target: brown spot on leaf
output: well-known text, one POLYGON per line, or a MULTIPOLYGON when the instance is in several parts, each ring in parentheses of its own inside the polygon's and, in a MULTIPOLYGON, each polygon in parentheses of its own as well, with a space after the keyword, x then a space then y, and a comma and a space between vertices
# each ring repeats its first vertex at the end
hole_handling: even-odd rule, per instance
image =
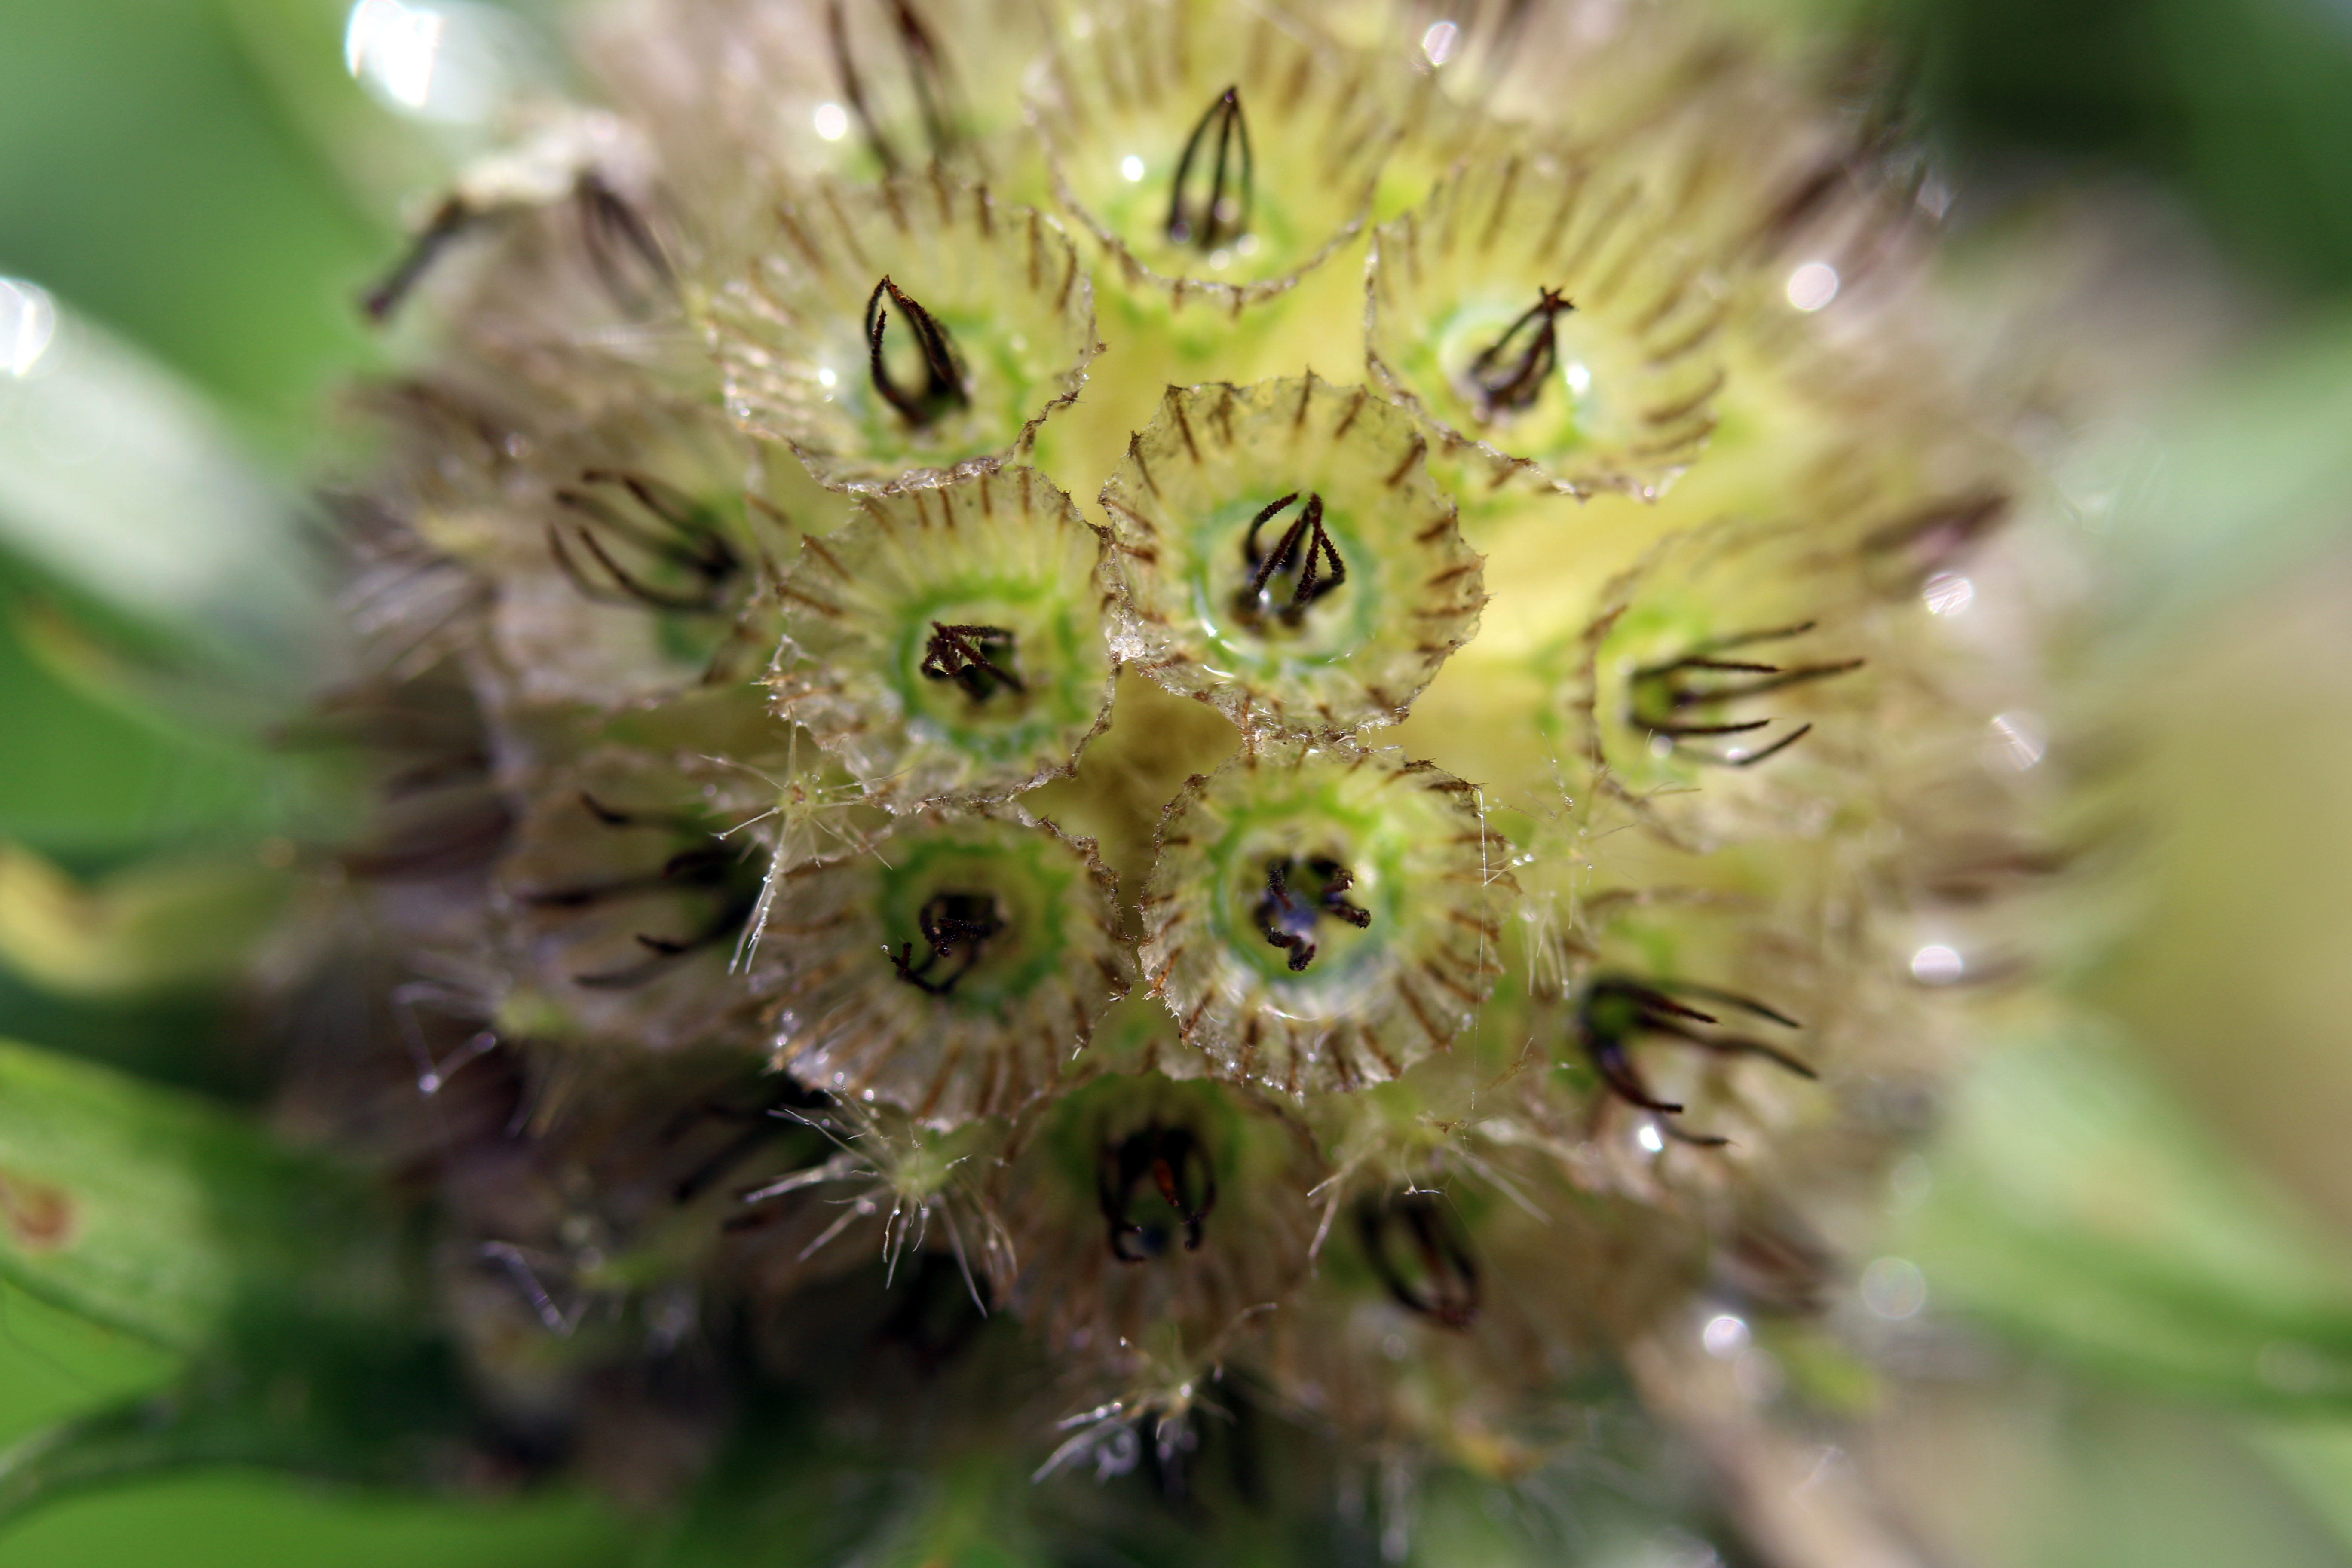
POLYGON ((0 1172, 0 1223, 16 1246, 28 1252, 40 1253, 60 1249, 72 1240, 76 1226, 75 1205, 63 1188, 15 1173, 0 1172))

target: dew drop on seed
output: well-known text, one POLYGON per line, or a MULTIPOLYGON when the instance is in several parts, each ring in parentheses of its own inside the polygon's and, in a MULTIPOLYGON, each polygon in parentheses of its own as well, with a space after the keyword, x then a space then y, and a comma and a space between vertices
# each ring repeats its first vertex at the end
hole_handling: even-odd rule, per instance
POLYGON ((1938 573, 1927 579, 1922 589, 1922 599, 1930 613, 1941 616, 1958 616, 1968 609, 1974 598, 1974 585, 1969 578, 1957 574, 1938 573))
POLYGON ((2046 728, 2038 715, 2023 710, 2012 710, 1997 715, 1990 722, 1992 754, 1998 762, 2018 772, 2029 771, 2042 761, 2048 748, 2046 728))
POLYGON ((1785 290, 1789 303, 1798 310, 1810 313, 1822 309, 1833 300, 1841 288, 1841 279, 1836 269, 1823 261, 1807 262, 1794 269, 1788 279, 1785 290))
POLYGON ((1911 957, 1909 966, 1914 978, 1927 985, 1947 985, 1958 981, 1965 972, 1965 962, 1961 954, 1946 944, 1930 944, 1919 948, 1911 957))
POLYGON ((1711 1317, 1704 1326, 1701 1334, 1702 1345, 1707 1354, 1717 1359, 1730 1359, 1748 1347, 1751 1333, 1747 1321, 1736 1315, 1724 1313, 1711 1317))

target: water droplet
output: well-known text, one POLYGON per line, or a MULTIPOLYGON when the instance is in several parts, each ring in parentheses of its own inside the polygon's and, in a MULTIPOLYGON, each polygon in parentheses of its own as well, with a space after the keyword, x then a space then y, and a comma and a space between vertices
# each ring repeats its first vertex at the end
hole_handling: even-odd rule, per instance
POLYGON ((1841 288, 1841 279, 1835 268, 1824 262, 1815 261, 1803 264, 1794 269, 1786 282, 1786 298, 1794 309, 1808 313, 1819 310, 1833 300, 1841 288))
POLYGON ((1909 966, 1914 978, 1927 985, 1949 985, 1962 977, 1967 967, 1961 954, 1948 945, 1930 944, 1919 948, 1911 957, 1909 966))
POLYGON ((2046 727, 2038 715, 2023 710, 2011 710, 1996 716, 1990 723, 1993 734, 1992 750, 1996 760, 2021 773, 2036 765, 2046 753, 2048 743, 2046 727))
POLYGON ((1969 608, 1974 597, 1974 586, 1969 577, 1951 573, 1938 573, 1927 579, 1922 589, 1922 599, 1930 613, 1941 616, 1958 616, 1969 608))
POLYGON ((403 4, 401 0, 357 0, 348 14, 344 42, 345 62, 350 74, 388 106, 422 119, 457 124, 487 119, 508 95, 517 47, 512 19, 489 6, 462 3, 435 6, 403 4))
POLYGON ((1750 1339, 1750 1330, 1744 1319, 1727 1313, 1715 1315, 1706 1321, 1701 1332, 1702 1345, 1708 1354, 1718 1359, 1730 1359, 1747 1348, 1750 1339))
POLYGON ((21 280, 0 278, 0 371, 20 378, 29 374, 50 346, 56 332, 57 313, 52 297, 38 287, 21 280))

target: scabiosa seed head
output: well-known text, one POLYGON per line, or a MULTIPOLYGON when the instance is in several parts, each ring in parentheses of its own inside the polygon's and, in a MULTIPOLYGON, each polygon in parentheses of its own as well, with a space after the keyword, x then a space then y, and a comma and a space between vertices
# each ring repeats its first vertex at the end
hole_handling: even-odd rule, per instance
POLYGON ((1718 1377, 1691 1326, 1709 1302, 1777 1313, 1831 1358, 1840 1251, 1966 1037, 1967 984, 2022 957, 1999 930, 2011 896, 2064 863, 2028 809, 2049 776, 2026 636, 1957 637, 1951 613, 2029 500, 2002 400, 1973 389, 1934 334, 1922 205, 1760 48, 1681 12, 1564 1, 1469 8, 1129 0, 1092 7, 904 0, 616 0, 592 29, 602 107, 536 113, 518 149, 463 175, 369 296, 404 366, 360 401, 392 430, 382 461, 337 490, 353 543, 354 676, 310 728, 364 742, 377 818, 336 860, 348 918, 314 935, 288 1103, 433 1207, 429 1296, 473 1444, 679 1495, 707 1470, 812 1507, 841 1557, 951 1556, 989 1531, 1074 1558, 1127 1550, 1145 1479, 1199 1521, 1276 1514, 1305 1542, 1368 1516, 1390 1561, 1408 1556, 1422 1479, 1451 1473, 1532 1489, 1588 1462, 1638 1394, 1662 1420, 1704 1426, 1718 1377), (893 1477, 919 1502, 868 1518, 893 1477))

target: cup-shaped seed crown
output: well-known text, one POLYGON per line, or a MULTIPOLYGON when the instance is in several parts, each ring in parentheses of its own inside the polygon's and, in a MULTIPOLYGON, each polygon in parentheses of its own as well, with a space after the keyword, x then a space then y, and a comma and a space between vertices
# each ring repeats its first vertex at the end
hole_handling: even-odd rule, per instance
POLYGON ((1486 826, 1472 785, 1395 751, 1366 752, 1347 744, 1270 744, 1244 752, 1207 779, 1195 779, 1168 809, 1144 900, 1143 970, 1152 992, 1174 1013, 1185 1040, 1233 1077, 1290 1093, 1353 1089, 1395 1078, 1421 1058, 1447 1047, 1485 996, 1501 963, 1496 898, 1509 884, 1507 845, 1486 826))
POLYGON ((791 524, 764 494, 754 448, 713 409, 684 397, 598 398, 599 406, 547 408, 496 384, 419 377, 375 395, 402 437, 402 462, 379 505, 404 533, 404 569, 362 587, 356 612, 370 623, 413 617, 423 628, 396 656, 409 662, 443 651, 469 599, 486 611, 488 650, 504 675, 495 689, 501 708, 577 704, 609 710, 665 700, 698 686, 732 683, 757 670, 772 647, 767 563, 792 538, 791 524))
POLYGON ((1290 1293, 1306 1269, 1312 1219, 1307 1194, 1320 1174, 1320 1163, 1297 1121, 1257 1092, 1237 1086, 1145 1075, 1105 1076, 1076 1089, 1040 1113, 1035 1129, 1006 1172, 1009 1221, 1017 1247, 1041 1284, 1018 1304, 1055 1343, 1076 1349, 1134 1340, 1172 1324, 1195 1342, 1208 1340, 1242 1312, 1290 1293))
POLYGON ((770 681, 779 713, 808 728, 877 797, 899 808, 942 798, 1003 797, 1068 771, 1109 710, 1113 668, 1107 634, 1110 591, 1101 569, 1102 541, 1056 487, 1031 468, 1014 468, 976 473, 949 485, 861 498, 851 521, 828 536, 809 539, 782 589, 786 641, 770 681))
POLYGON ((723 288, 710 303, 706 328, 725 375, 729 410, 752 434, 788 442, 822 482, 839 489, 875 489, 929 480, 966 467, 991 467, 1025 450, 1043 419, 1076 395, 1097 348, 1090 284, 1060 226, 1034 209, 999 203, 985 188, 960 184, 937 169, 866 187, 824 184, 779 206, 772 239, 746 275, 723 288))
POLYGON ((1660 542, 1638 566, 1608 585, 1598 615, 1575 645, 1573 668, 1555 700, 1606 790, 1626 803, 1645 826, 1693 848, 1790 832, 1817 836, 1838 810, 1853 808, 1848 785, 1865 770, 1886 696, 1870 668, 1871 634, 1849 575, 1824 568, 1801 529, 1729 520, 1660 542))
POLYGON ((1015 1110, 1052 1089, 1061 1066, 1087 1041, 1099 1011, 1126 990, 1132 961, 1116 938, 1113 880, 1087 840, 1074 840, 1027 814, 1010 807, 973 813, 921 812, 905 816, 866 853, 787 871, 753 974, 777 1001, 771 1014, 775 1065, 839 1099, 886 1101, 940 1128, 1015 1110))
POLYGON ((1423 205, 1378 230, 1368 278, 1368 354, 1374 375, 1419 414, 1448 451, 1473 455, 1497 482, 1517 476, 1575 494, 1612 488, 1648 497, 1697 456, 1714 425, 1713 402, 1724 377, 1714 350, 1723 306, 1699 258, 1683 253, 1647 216, 1637 187, 1543 155, 1523 154, 1465 165, 1441 183, 1423 205))
POLYGON ((1426 474, 1423 442, 1407 416, 1362 387, 1335 386, 1311 375, 1240 387, 1219 384, 1171 390, 1101 494, 1129 596, 1117 641, 1122 658, 1162 686, 1210 703, 1246 730, 1297 735, 1341 733, 1395 721, 1454 649, 1474 636, 1484 596, 1482 559, 1460 538, 1454 504, 1426 474))
POLYGON ((1049 58, 1031 113, 1044 135, 1062 199, 1134 282, 1168 289, 1178 304, 1189 297, 1210 297, 1234 309, 1285 291, 1350 238, 1365 221, 1381 163, 1395 135, 1387 63, 1314 38, 1266 11, 1225 0, 1129 0, 1097 21, 1086 39, 1049 58))

